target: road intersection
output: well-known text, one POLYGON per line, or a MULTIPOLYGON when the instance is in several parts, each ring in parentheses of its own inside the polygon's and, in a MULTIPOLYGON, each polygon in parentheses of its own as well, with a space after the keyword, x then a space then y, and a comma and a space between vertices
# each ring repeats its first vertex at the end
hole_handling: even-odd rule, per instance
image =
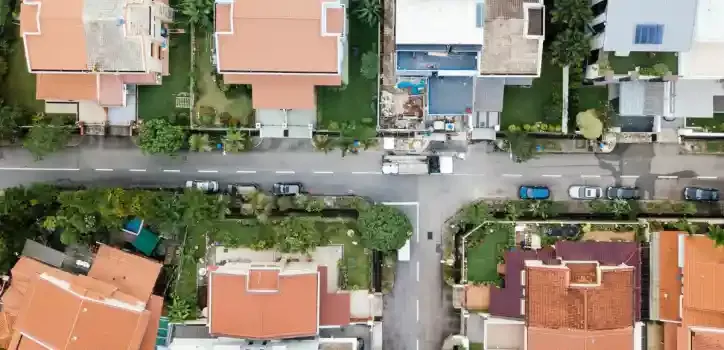
POLYGON ((525 184, 548 185, 555 199, 567 199, 567 187, 574 184, 586 184, 604 186, 619 184, 639 186, 648 199, 680 198, 682 187, 693 185, 724 189, 724 161, 716 157, 678 155, 676 148, 649 145, 621 146, 612 154, 583 154, 545 155, 522 164, 512 163, 506 154, 488 153, 473 144, 466 160, 455 162, 455 174, 427 176, 385 176, 380 173, 381 151, 367 151, 341 158, 337 152, 326 154, 303 148, 290 152, 271 150, 232 155, 188 153, 175 157, 145 156, 132 147, 103 147, 85 144, 51 156, 41 161, 34 161, 26 151, 21 149, 4 149, 0 151, 0 188, 36 182, 50 182, 69 185, 89 184, 115 186, 141 186, 158 187, 181 186, 187 179, 217 180, 223 185, 238 182, 256 182, 268 189, 277 181, 301 181, 310 193, 329 194, 357 194, 382 202, 395 202, 412 220, 416 231, 412 241, 410 262, 399 262, 394 291, 386 300, 384 340, 385 348, 405 350, 438 350, 444 337, 456 331, 456 320, 450 317, 450 297, 443 285, 440 261, 444 221, 462 205, 477 198, 515 198, 518 186, 525 184), (428 239, 427 232, 432 232, 432 239, 428 239))

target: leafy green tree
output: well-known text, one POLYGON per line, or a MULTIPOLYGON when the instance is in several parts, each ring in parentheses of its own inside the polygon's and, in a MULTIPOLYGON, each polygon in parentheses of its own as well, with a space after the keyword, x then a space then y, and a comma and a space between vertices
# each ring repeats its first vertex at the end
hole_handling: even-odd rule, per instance
POLYGON ((554 5, 551 11, 551 22, 560 26, 571 28, 583 28, 594 18, 590 4, 587 0, 557 0, 554 5))
POLYGON ((462 226, 476 226, 485 222, 493 219, 493 215, 490 209, 487 204, 481 201, 482 202, 477 202, 464 207, 458 215, 459 221, 462 226))
POLYGON ((381 204, 374 204, 368 209, 360 212, 357 223, 360 240, 365 248, 384 252, 396 250, 402 247, 412 234, 412 226, 408 218, 399 209, 381 204))
POLYGON ((707 234, 714 242, 717 247, 720 246, 724 246, 724 228, 718 225, 714 225, 710 224, 708 226, 708 230, 707 234))
POLYGON ((693 224, 685 218, 680 219, 674 223, 674 227, 678 230, 681 231, 686 232, 691 235, 698 233, 699 229, 699 225, 693 224))
POLYGON ((43 115, 38 115, 33 118, 33 125, 23 142, 23 146, 39 161, 49 154, 56 152, 64 148, 69 142, 71 133, 69 128, 63 125, 59 119, 53 118, 50 122, 46 121, 43 115))
POLYGON ((598 117, 595 109, 591 109, 578 113, 576 117, 576 122, 579 129, 585 138, 591 140, 595 140, 602 136, 603 129, 603 125, 601 121, 598 117))
POLYGON ((172 297, 172 301, 169 306, 168 311, 168 316, 171 322, 175 322, 179 323, 189 319, 193 317, 192 307, 191 303, 187 300, 175 294, 172 297))
POLYGON ((334 140, 327 135, 315 135, 312 140, 314 148, 317 150, 327 153, 335 147, 334 140))
POLYGON ((370 51, 363 53, 361 57, 361 63, 360 72, 363 77, 367 79, 372 80, 377 79, 379 70, 379 63, 380 61, 376 47, 373 47, 370 51))
POLYGON ((507 131, 505 132, 506 140, 510 152, 515 162, 522 163, 535 158, 536 148, 535 140, 526 133, 515 131, 516 132, 507 131))
POLYGON ((506 220, 512 221, 516 221, 522 214, 522 211, 518 201, 509 201, 505 203, 506 220))
POLYGON ((357 16, 359 20, 365 23, 371 27, 375 26, 380 22, 382 9, 381 2, 380 0, 358 0, 354 3, 356 4, 354 12, 357 16))
POLYGON ((277 248, 284 253, 305 253, 312 250, 326 242, 322 236, 321 231, 315 226, 314 221, 298 217, 285 217, 274 224, 273 227, 277 235, 277 248))
POLYGON ((549 50, 551 63, 561 68, 566 66, 577 67, 581 67, 587 57, 590 53, 590 39, 581 28, 569 28, 559 32, 549 47, 549 50))
POLYGON ((209 134, 192 134, 189 138, 189 148, 191 151, 202 152, 210 152, 212 149, 209 138, 209 134))
POLYGON ((532 216, 544 219, 557 215, 556 207, 554 202, 549 200, 537 200, 529 202, 528 210, 532 216))
POLYGON ((186 16, 189 24, 201 30, 208 30, 213 29, 213 19, 215 2, 212 0, 181 0, 180 7, 181 13, 186 16))
POLYGON ((184 143, 185 139, 185 133, 181 127, 172 125, 168 121, 158 118, 145 121, 141 124, 139 133, 138 144, 143 152, 149 154, 159 154, 174 155, 180 150, 184 143))
POLYGON ((2 105, 0 108, 0 144, 7 142, 13 142, 18 135, 20 125, 22 117, 22 112, 19 108, 6 105, 2 105))
POLYGON ((234 153, 238 153, 245 150, 247 145, 247 139, 246 134, 244 134, 240 131, 227 130, 227 133, 224 137, 222 142, 224 146, 224 150, 228 152, 234 153))

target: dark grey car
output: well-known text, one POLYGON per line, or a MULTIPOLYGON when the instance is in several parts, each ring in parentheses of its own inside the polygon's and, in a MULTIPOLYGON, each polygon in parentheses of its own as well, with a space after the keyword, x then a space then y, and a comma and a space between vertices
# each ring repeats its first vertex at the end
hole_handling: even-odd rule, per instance
POLYGON ((635 187, 611 186, 606 189, 606 197, 611 200, 616 199, 633 200, 637 200, 641 198, 639 189, 635 187))

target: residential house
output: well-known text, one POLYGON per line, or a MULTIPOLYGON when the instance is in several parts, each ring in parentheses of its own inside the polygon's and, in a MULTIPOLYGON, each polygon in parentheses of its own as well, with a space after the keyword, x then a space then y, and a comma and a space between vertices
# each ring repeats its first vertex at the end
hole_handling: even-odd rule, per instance
POLYGON ((665 231, 653 235, 651 245, 651 270, 652 276, 650 292, 651 319, 663 322, 663 349, 680 350, 693 350, 720 349, 724 343, 724 303, 718 295, 718 282, 724 268, 724 247, 717 247, 711 239, 704 235, 691 235, 687 233, 675 231, 665 231))
POLYGON ((641 264, 641 254, 639 244, 635 242, 594 242, 558 241, 555 246, 536 250, 515 248, 506 252, 498 271, 504 275, 503 287, 491 287, 486 298, 479 295, 481 291, 466 287, 462 303, 464 319, 462 332, 473 342, 482 343, 485 349, 538 350, 574 350, 586 349, 591 350, 617 348, 624 350, 641 349, 641 264), (486 300, 486 311, 480 312, 475 306, 481 299, 486 300))
POLYGON ((109 0, 105 2, 81 0, 59 1, 37 0, 24 0, 21 5, 20 25, 28 71, 36 75, 36 99, 46 101, 46 113, 77 114, 79 122, 90 125, 128 126, 136 120, 136 84, 146 84, 157 85, 161 83, 161 76, 168 75, 168 30, 166 24, 173 20, 173 12, 166 0, 109 0))
POLYGON ((3 290, 1 318, 4 326, 0 329, 0 347, 10 350, 37 349, 131 349, 155 350, 163 305, 163 297, 152 294, 156 280, 160 273, 161 265, 152 261, 101 244, 87 275, 76 275, 45 264, 28 257, 21 257, 11 271, 10 285, 3 290))
POLYGON ((321 330, 327 328, 337 328, 359 323, 366 324, 373 319, 371 299, 367 290, 353 291, 341 291, 337 285, 339 273, 334 262, 341 257, 339 247, 319 247, 306 258, 285 256, 273 251, 254 251, 243 248, 227 248, 219 246, 213 248, 214 254, 205 271, 207 298, 202 319, 172 326, 166 346, 171 350, 179 350, 191 347, 203 350, 213 350, 217 346, 243 346, 248 349, 283 348, 292 350, 343 349, 357 350, 357 338, 340 338, 330 339, 321 335, 321 330))
POLYGON ((399 104, 391 113, 398 116, 394 128, 401 129, 434 130, 433 137, 444 141, 445 134, 465 140, 469 130, 473 128, 473 138, 492 139, 498 127, 503 104, 504 85, 530 85, 533 78, 540 76, 541 70, 544 29, 544 7, 542 1, 530 0, 492 0, 488 1, 472 0, 397 0, 395 34, 397 87, 400 99, 406 102, 399 104))
POLYGON ((215 15, 215 63, 226 84, 247 84, 252 86, 252 99, 257 125, 261 137, 271 137, 310 138, 317 119, 315 86, 341 86, 346 79, 347 33, 346 0, 284 0, 276 1, 252 0, 216 0, 215 15))
POLYGON ((653 0, 635 1, 610 1, 594 0, 591 5, 596 17, 589 28, 593 34, 591 55, 585 77, 597 84, 610 84, 609 97, 622 118, 622 131, 660 133, 660 140, 678 141, 675 130, 686 126, 686 118, 712 118, 714 114, 724 112, 724 87, 719 80, 724 78, 724 72, 716 61, 720 54, 724 53, 724 28, 720 22, 724 12, 724 4, 715 0, 679 1, 662 2, 653 0))

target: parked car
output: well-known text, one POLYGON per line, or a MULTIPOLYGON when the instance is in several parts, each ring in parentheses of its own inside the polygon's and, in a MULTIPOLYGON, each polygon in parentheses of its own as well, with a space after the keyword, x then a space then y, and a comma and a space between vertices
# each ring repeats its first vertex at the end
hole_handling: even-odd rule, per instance
POLYGON ((609 186, 606 190, 606 197, 609 199, 613 199, 636 200, 640 199, 640 193, 639 189, 635 187, 615 186, 609 186))
POLYGON ((547 227, 544 231, 545 234, 552 237, 557 237, 567 239, 572 239, 576 237, 580 234, 580 227, 577 225, 563 225, 557 226, 547 227))
POLYGON ((580 185, 574 185, 570 187, 568 192, 570 197, 573 199, 590 200, 601 198, 603 194, 603 191, 601 187, 594 186, 580 185))
POLYGON ((695 201, 699 201, 712 202, 719 201, 719 190, 711 188, 690 187, 686 187, 683 192, 685 200, 695 201))
POLYGON ((272 192, 275 195, 280 196, 297 195, 302 193, 303 187, 301 183, 294 182, 292 183, 276 183, 273 185, 272 192))
POLYGON ((519 198, 523 199, 542 200, 550 198, 550 191, 548 187, 542 186, 530 186, 524 185, 519 188, 519 198))
POLYGON ((253 192, 260 191, 260 185, 253 183, 239 183, 237 184, 232 184, 228 185, 227 189, 229 194, 233 196, 245 196, 253 192))
POLYGON ((218 182, 214 181, 188 180, 186 183, 185 187, 188 188, 198 189, 199 190, 210 193, 214 193, 218 191, 219 187, 218 182))

